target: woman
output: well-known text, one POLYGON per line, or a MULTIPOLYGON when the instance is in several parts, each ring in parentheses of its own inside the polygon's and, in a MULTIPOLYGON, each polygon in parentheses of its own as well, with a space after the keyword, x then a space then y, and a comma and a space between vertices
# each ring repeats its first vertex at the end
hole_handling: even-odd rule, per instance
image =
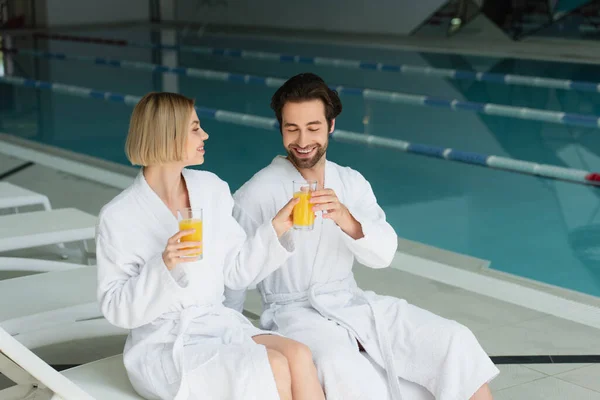
POLYGON ((201 127, 191 99, 173 93, 149 93, 137 104, 132 115, 125 151, 132 164, 143 167, 132 185, 101 209, 97 232, 98 296, 104 316, 113 324, 130 330, 124 350, 124 361, 131 383, 139 394, 150 399, 324 399, 310 351, 302 344, 256 328, 238 312, 223 306, 224 284, 233 289, 240 289, 256 283, 283 264, 293 251, 293 245, 284 234, 292 227, 291 214, 295 201, 291 201, 270 221, 262 226, 254 237, 248 238, 231 215, 233 202, 228 185, 212 173, 185 169, 204 162, 204 143, 209 137, 201 127), (203 243, 180 242, 180 238, 194 231, 179 231, 177 211, 190 207, 203 209, 203 243), (202 260, 190 255, 198 252, 199 245, 203 250, 202 260))

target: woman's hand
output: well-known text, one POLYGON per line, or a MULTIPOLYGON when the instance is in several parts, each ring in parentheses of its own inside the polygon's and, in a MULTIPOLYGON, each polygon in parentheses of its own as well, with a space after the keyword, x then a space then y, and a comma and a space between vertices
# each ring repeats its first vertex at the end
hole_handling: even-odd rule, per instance
POLYGON ((163 261, 169 270, 175 268, 177 264, 184 262, 190 262, 197 261, 201 256, 197 255, 201 250, 202 242, 180 242, 180 239, 184 236, 194 233, 195 229, 186 230, 180 231, 168 239, 166 247, 162 254, 163 261))
POLYGON ((272 224, 275 230, 278 237, 279 238, 289 230, 293 225, 293 212, 294 206, 301 200, 298 198, 292 198, 277 214, 272 220, 272 224))

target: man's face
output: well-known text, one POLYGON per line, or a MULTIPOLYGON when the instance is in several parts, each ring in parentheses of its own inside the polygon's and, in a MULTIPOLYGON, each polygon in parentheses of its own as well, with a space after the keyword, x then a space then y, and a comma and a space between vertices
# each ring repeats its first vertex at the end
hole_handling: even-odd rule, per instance
POLYGON ((284 147, 286 148, 290 161, 299 169, 306 169, 313 168, 324 156, 327 150, 329 135, 334 129, 335 120, 332 121, 331 129, 328 128, 325 112, 325 106, 321 100, 316 99, 299 102, 287 102, 282 109, 282 134, 284 147))

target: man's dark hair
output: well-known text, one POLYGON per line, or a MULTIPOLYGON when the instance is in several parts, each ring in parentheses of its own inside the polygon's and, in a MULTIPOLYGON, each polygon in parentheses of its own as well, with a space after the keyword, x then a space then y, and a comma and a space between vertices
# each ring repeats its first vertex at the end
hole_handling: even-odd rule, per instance
POLYGON ((328 125, 328 129, 331 129, 332 120, 338 116, 342 110, 342 105, 337 92, 329 88, 322 78, 312 73, 303 73, 292 77, 288 80, 276 91, 271 100, 271 106, 281 127, 282 122, 282 110, 287 102, 300 102, 318 99, 322 101, 325 107, 325 114, 328 125))

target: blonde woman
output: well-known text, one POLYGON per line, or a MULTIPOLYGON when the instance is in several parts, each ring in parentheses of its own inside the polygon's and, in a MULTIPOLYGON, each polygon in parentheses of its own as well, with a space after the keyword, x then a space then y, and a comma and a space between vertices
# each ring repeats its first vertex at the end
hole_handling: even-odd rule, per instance
POLYGON ((256 328, 238 312, 223 306, 224 285, 238 290, 257 283, 284 263, 293 252, 293 245, 284 234, 292 227, 291 214, 295 201, 289 201, 272 220, 260 227, 254 236, 248 238, 232 216, 233 201, 227 184, 212 173, 188 169, 184 167, 203 164, 207 134, 202 128, 191 99, 173 93, 149 93, 137 104, 132 115, 125 150, 131 163, 143 167, 132 185, 116 197, 101 210, 97 232, 98 296, 104 316, 113 324, 130 330, 124 350, 124 361, 131 383, 139 394, 149 399, 297 399, 316 400, 324 398, 310 351, 302 344, 256 328), (184 208, 201 208, 203 212, 203 242, 180 242, 181 238, 194 230, 180 231, 177 216, 184 208), (202 259, 194 255, 202 247, 202 259))

